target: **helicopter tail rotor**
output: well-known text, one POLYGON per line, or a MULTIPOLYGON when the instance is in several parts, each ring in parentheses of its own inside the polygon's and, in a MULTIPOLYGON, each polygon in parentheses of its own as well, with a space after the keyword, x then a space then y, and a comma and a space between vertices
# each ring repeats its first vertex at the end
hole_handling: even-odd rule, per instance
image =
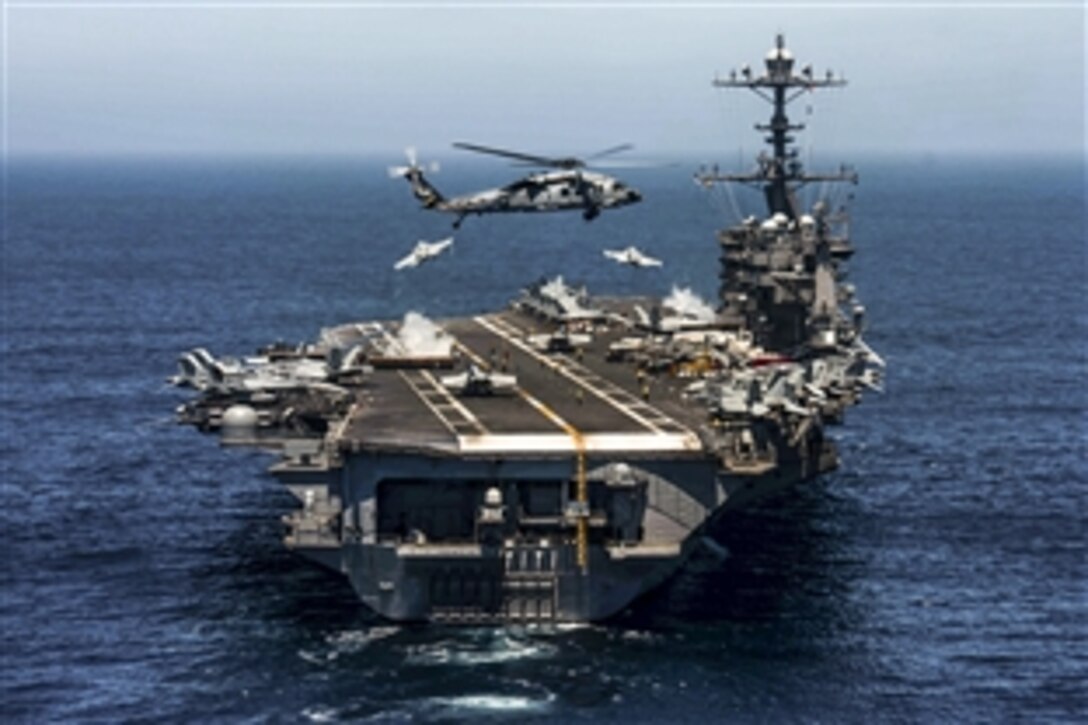
POLYGON ((439 170, 438 162, 432 162, 424 166, 419 163, 415 147, 408 146, 405 150, 408 166, 392 166, 388 168, 390 178, 405 178, 409 183, 412 189, 412 193, 424 208, 435 208, 443 203, 444 198, 441 194, 424 176, 424 171, 435 172, 439 170))
POLYGON ((405 155, 409 165, 400 165, 387 167, 390 178, 407 178, 414 172, 422 173, 424 171, 436 173, 440 170, 440 164, 436 161, 423 165, 419 165, 417 151, 414 146, 409 146, 405 148, 405 155))

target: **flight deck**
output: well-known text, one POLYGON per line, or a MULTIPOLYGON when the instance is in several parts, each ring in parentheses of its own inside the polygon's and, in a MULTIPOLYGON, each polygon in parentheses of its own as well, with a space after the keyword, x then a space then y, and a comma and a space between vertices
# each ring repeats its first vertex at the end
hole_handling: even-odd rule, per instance
MULTIPOLYGON (((531 338, 557 333, 554 324, 513 309, 499 313, 446 321, 441 326, 452 339, 458 368, 470 365, 515 376, 517 383, 512 391, 480 396, 457 395, 441 383, 448 369, 376 369, 356 394, 355 404, 340 431, 341 444, 353 450, 397 448, 472 455, 569 455, 575 452, 603 452, 613 450, 687 456, 704 454, 696 430, 705 420, 705 411, 684 407, 679 391, 684 381, 647 375, 628 362, 607 360, 609 344, 623 335, 619 325, 602 325, 588 344, 562 352, 538 350, 531 338)), ((378 335, 393 337, 395 330, 382 328, 378 335)))

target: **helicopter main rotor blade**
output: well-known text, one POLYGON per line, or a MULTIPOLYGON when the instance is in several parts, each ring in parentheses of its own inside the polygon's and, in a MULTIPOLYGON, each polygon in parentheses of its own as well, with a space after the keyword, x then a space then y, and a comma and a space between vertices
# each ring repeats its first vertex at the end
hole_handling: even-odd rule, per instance
POLYGON ((589 160, 601 158, 625 151, 630 150, 634 148, 633 144, 629 143, 624 143, 595 153, 586 157, 589 160))
POLYGON ((613 159, 591 164, 592 168, 602 170, 625 169, 646 169, 673 168, 685 165, 678 162, 670 161, 639 160, 631 159, 613 159))
POLYGON ((551 158, 479 145, 462 142, 456 142, 452 144, 455 148, 499 156, 525 162, 531 165, 565 168, 573 168, 584 165, 580 160, 571 158, 551 158))

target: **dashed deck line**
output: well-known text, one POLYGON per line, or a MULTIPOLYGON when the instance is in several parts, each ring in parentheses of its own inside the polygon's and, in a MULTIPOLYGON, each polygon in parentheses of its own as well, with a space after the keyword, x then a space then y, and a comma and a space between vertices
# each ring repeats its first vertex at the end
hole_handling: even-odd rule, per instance
POLYGON ((541 353, 522 340, 526 333, 502 318, 477 316, 474 321, 594 395, 649 430, 659 434, 670 433, 695 436, 690 429, 616 384, 606 379, 565 355, 548 356, 541 353))
POLYGON ((487 430, 474 414, 452 396, 429 371, 399 371, 399 375, 435 416, 455 435, 479 435, 488 434, 487 430))
MULTIPOLYGON (((474 414, 459 401, 428 370, 415 370, 411 371, 399 371, 398 374, 434 415, 456 436, 472 434, 478 435, 487 434, 487 430, 474 414)), ((384 325, 379 325, 378 330, 392 346, 399 343, 384 325)))
MULTIPOLYGON (((560 416, 547 405, 520 386, 516 386, 515 391, 521 398, 543 416, 569 435, 581 435, 571 424, 560 416)), ((460 342, 454 344, 478 366, 485 370, 489 367, 482 358, 460 342)))
POLYGON ((576 368, 584 381, 608 396, 610 402, 619 401, 629 409, 638 413, 664 431, 679 433, 691 433, 690 429, 640 398, 636 395, 577 362, 564 353, 555 356, 564 361, 569 368, 576 368))
MULTIPOLYGON (((452 434, 460 451, 472 455, 519 455, 526 454, 565 455, 651 453, 673 452, 683 454, 701 452, 701 444, 696 436, 686 433, 662 432, 663 423, 656 427, 645 424, 644 420, 657 417, 659 412, 650 407, 641 417, 630 416, 645 428, 645 432, 602 431, 595 433, 584 433, 559 414, 549 405, 520 386, 514 388, 529 407, 557 429, 553 432, 504 431, 493 432, 475 412, 452 391, 445 387, 436 373, 423 369, 395 370, 395 373, 438 424, 452 434)), ((524 333, 503 320, 494 325, 480 323, 481 328, 506 341, 543 365, 563 375, 602 400, 608 408, 629 417, 624 405, 617 405, 613 399, 619 395, 600 395, 577 377, 579 366, 569 360, 558 360, 547 357, 523 343, 524 333), (496 331, 497 325, 503 325, 503 331, 496 331)), ((358 326, 357 331, 372 336, 383 336, 389 341, 395 339, 388 328, 378 322, 358 326)), ((458 349, 483 368, 489 368, 481 356, 455 340, 458 349)), ((355 404, 342 423, 341 435, 365 407, 355 404)), ((595 383, 598 376, 585 369, 582 379, 595 383)))

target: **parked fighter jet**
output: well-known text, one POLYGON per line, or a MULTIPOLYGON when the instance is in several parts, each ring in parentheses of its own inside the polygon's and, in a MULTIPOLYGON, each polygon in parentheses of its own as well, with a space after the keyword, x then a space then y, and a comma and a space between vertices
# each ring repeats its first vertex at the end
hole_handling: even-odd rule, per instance
POLYGON ((815 414, 813 410, 802 405, 802 394, 807 393, 817 402, 823 398, 816 398, 804 388, 805 369, 797 365, 775 367, 763 384, 762 400, 769 407, 773 409, 780 409, 788 413, 803 417, 807 417, 815 414))
POLYGON ((637 267, 660 267, 664 264, 661 260, 647 256, 634 246, 630 246, 622 250, 604 250, 603 253, 605 257, 613 260, 619 263, 637 267))
POLYGON ((197 348, 178 357, 178 374, 168 380, 177 387, 190 387, 201 391, 214 390, 224 393, 246 393, 258 391, 270 391, 308 387, 323 383, 329 379, 331 371, 326 361, 300 357, 274 361, 265 356, 251 357, 241 361, 228 358, 217 359, 204 348, 197 348))
POLYGON ((718 414, 725 417, 741 417, 751 415, 757 417, 765 417, 770 413, 770 409, 763 401, 762 381, 751 376, 735 375, 731 381, 714 386, 706 391, 717 397, 711 399, 712 405, 718 414))
MULTIPOLYGON (((424 176, 424 169, 418 162, 415 148, 406 148, 408 166, 389 167, 390 176, 407 179, 416 198, 425 209, 455 214, 454 228, 458 228, 467 215, 506 212, 540 212, 570 210, 581 210, 586 221, 596 218, 602 210, 633 204, 641 200, 641 194, 610 176, 585 170, 586 162, 576 158, 552 158, 464 143, 454 143, 456 148, 509 158, 529 165, 555 169, 555 171, 537 172, 505 186, 451 198, 444 197, 424 176)), ((597 153, 589 157, 591 161, 629 149, 631 144, 623 144, 597 153)))
POLYGON ((470 365, 466 372, 457 375, 441 377, 441 385, 461 395, 468 396, 487 396, 513 391, 516 387, 516 377, 512 375, 502 374, 482 370, 475 365, 470 365))
POLYGON ((450 237, 439 241, 431 243, 422 240, 417 243, 410 254, 401 259, 394 265, 394 269, 399 270, 407 268, 414 268, 431 259, 437 256, 453 244, 454 238, 450 237))
POLYGON ((556 322, 565 323, 591 322, 608 318, 607 313, 600 309, 593 307, 585 287, 577 288, 568 286, 561 275, 551 280, 544 278, 522 290, 522 295, 515 303, 516 307, 530 313, 556 322))
POLYGON ((572 352, 591 343, 593 338, 590 334, 582 333, 573 333, 564 328, 560 329, 552 333, 545 333, 530 335, 527 339, 530 345, 540 351, 550 353, 563 353, 572 352))
POLYGON ((228 375, 241 372, 242 365, 234 361, 218 361, 204 348, 195 348, 194 350, 181 354, 177 361, 178 373, 167 380, 168 383, 178 387, 188 387, 198 390, 203 390, 207 389, 228 375))
POLYGON ((715 329, 717 322, 712 319, 707 319, 688 314, 663 315, 660 307, 653 307, 649 313, 640 305, 635 304, 633 310, 637 318, 635 324, 639 327, 655 333, 674 333, 686 331, 715 329))

